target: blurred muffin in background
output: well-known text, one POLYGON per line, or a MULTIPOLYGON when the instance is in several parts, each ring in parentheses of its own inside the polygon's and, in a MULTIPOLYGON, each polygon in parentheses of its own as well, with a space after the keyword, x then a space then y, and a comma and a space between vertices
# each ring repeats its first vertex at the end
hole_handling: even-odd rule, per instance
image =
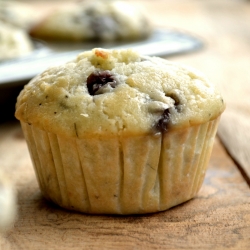
POLYGON ((84 1, 76 4, 70 7, 57 9, 58 10, 52 12, 30 29, 30 35, 36 38, 47 40, 72 41, 76 41, 76 42, 89 40, 98 41, 132 40, 142 39, 148 37, 152 31, 152 27, 149 21, 143 12, 128 2, 113 0, 98 0, 94 1, 84 1))
POLYGON ((16 199, 15 192, 13 188, 12 184, 4 172, 0 169, 0 232, 5 231, 13 224, 16 216, 16 199))
POLYGON ((36 16, 34 12, 29 6, 28 4, 23 3, 15 1, 6 1, 0 0, 0 21, 7 23, 25 30, 27 30, 32 26, 36 19, 36 16))
POLYGON ((6 1, 0 0, 0 61, 5 60, 12 59, 27 55, 34 51, 34 45, 31 38, 27 32, 33 24, 35 22, 36 18, 34 11, 30 8, 28 4, 23 3, 15 1, 6 1))
POLYGON ((3 60, 16 58, 27 55, 32 52, 34 48, 32 42, 30 38, 26 32, 20 28, 4 23, 0 21, 0 61, 3 60))

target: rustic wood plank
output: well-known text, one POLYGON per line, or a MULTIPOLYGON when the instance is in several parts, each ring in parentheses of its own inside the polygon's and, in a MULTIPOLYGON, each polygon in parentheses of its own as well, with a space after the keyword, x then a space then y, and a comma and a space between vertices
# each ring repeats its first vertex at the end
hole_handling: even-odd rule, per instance
POLYGON ((218 139, 216 142, 204 183, 197 197, 190 201, 164 212, 140 216, 93 216, 75 213, 66 211, 48 202, 42 197, 37 184, 25 142, 19 125, 15 123, 0 127, 0 165, 9 171, 17 188, 18 194, 19 215, 14 228, 0 238, 1 249, 26 249, 82 249, 134 249, 191 249, 209 249, 213 248, 220 249, 250 249, 250 197, 249 188, 234 164, 223 148, 218 139))

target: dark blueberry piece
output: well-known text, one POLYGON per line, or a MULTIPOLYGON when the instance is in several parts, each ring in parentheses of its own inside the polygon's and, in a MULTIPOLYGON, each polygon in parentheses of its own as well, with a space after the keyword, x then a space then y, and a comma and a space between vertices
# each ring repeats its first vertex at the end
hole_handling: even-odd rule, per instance
POLYGON ((161 117, 156 125, 156 129, 159 131, 163 132, 167 132, 168 128, 167 128, 170 121, 170 116, 169 118, 170 113, 169 109, 168 109, 164 110, 164 111, 161 117))
POLYGON ((97 91, 105 85, 108 84, 113 88, 115 88, 117 84, 116 80, 115 80, 113 75, 108 71, 95 71, 88 76, 87 81, 87 85, 88 91, 90 95, 95 95, 97 91))

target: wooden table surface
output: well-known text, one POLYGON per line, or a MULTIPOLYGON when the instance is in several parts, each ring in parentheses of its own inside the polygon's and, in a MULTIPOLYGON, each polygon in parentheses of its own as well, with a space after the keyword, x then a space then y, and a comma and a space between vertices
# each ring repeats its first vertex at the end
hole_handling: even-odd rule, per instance
POLYGON ((10 175, 17 190, 18 200, 18 217, 13 228, 6 233, 0 235, 0 249, 107 249, 250 249, 250 142, 250 78, 250 1, 245 0, 154 0, 137 0, 132 2, 142 6, 150 13, 150 17, 156 26, 174 28, 195 34, 201 38, 205 44, 204 48, 196 52, 169 58, 174 61, 191 65, 204 72, 220 89, 227 103, 227 108, 222 117, 214 147, 203 186, 197 196, 190 201, 164 212, 140 216, 97 216, 80 214, 66 211, 48 202, 42 197, 37 184, 25 142, 18 122, 7 122, 0 125, 0 166, 10 175))

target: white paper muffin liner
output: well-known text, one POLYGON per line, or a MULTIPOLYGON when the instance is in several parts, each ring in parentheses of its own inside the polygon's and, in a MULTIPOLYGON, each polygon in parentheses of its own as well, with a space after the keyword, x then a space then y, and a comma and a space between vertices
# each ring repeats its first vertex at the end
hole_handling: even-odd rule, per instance
POLYGON ((80 139, 76 138, 68 138, 44 131, 26 123, 21 122, 41 191, 45 197, 62 207, 86 213, 101 214, 137 214, 150 213, 165 210, 193 198, 199 190, 203 181, 213 145, 214 139, 217 129, 219 118, 209 122, 181 130, 171 131, 164 134, 156 135, 121 137, 101 137, 93 136, 80 139))

